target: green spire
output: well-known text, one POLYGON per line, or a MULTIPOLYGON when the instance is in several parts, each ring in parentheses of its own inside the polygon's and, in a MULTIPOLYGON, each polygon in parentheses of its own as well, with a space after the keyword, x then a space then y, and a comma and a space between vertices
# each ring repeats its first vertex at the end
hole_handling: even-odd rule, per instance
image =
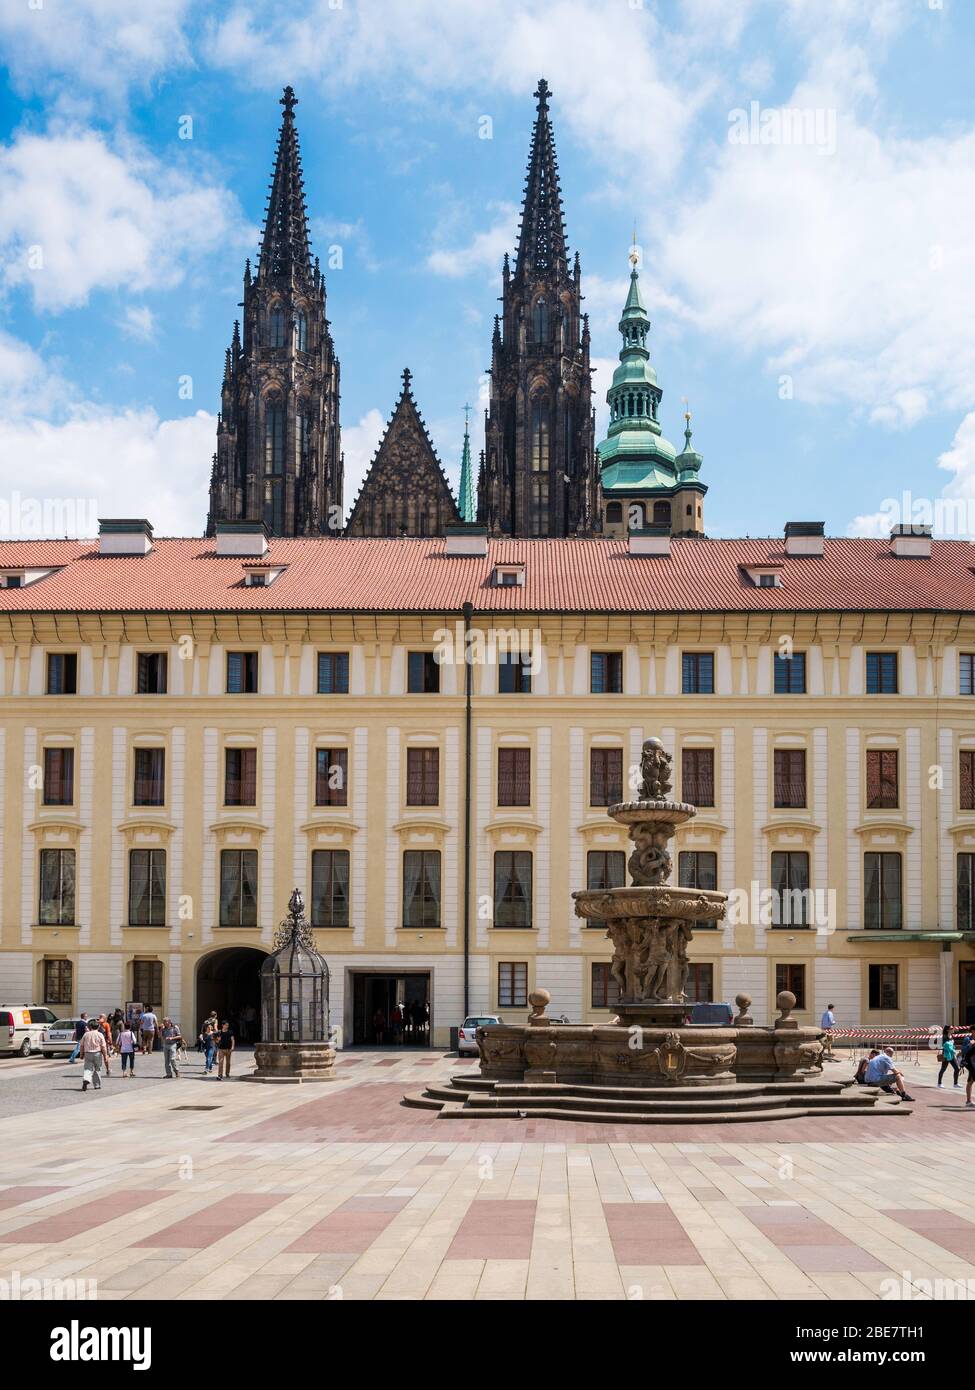
POLYGON ((459 508, 461 519, 464 523, 473 523, 476 519, 476 513, 474 501, 469 434, 469 415, 471 407, 465 403, 465 428, 459 494, 459 508))

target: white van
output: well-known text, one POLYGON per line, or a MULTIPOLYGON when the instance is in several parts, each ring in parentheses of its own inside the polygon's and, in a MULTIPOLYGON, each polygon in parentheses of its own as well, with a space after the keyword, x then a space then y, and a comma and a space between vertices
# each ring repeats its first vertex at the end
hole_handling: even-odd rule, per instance
POLYGON ((39 1050, 44 1030, 57 1020, 57 1016, 47 1007, 24 1005, 0 1005, 0 1055, 17 1053, 21 1056, 26 1057, 39 1050))

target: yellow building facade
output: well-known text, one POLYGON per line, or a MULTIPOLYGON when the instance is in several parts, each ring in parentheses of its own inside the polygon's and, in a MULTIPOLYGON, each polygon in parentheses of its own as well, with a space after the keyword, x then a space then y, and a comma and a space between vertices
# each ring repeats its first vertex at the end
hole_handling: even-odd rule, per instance
MULTIPOLYGON (((643 738, 658 734, 674 757, 675 795, 700 803, 698 818, 678 831, 675 876, 733 893, 729 922, 694 934, 691 997, 727 1001, 749 994, 756 1024, 770 1021, 778 988, 798 993, 800 1022, 816 1021, 829 1002, 841 1026, 930 1025, 975 1019, 970 881, 975 844, 975 703, 971 691, 975 614, 959 611, 655 611, 529 611, 487 611, 475 601, 465 620, 460 603, 429 612, 272 610, 276 588, 286 595, 289 547, 371 547, 377 575, 419 545, 451 565, 448 542, 272 542, 269 561, 235 561, 231 587, 270 584, 265 609, 139 611, 120 589, 116 610, 84 611, 58 588, 100 559, 85 543, 0 545, 0 570, 24 581, 13 594, 0 589, 0 995, 5 1001, 48 1003, 61 1015, 143 1001, 195 1028, 210 1007, 231 1011, 257 999, 257 971, 296 884, 317 916, 316 939, 331 968, 331 1017, 344 1045, 375 1040, 377 1009, 425 999, 435 1044, 470 1012, 524 1021, 532 988, 551 991, 551 1013, 590 1023, 613 1015, 606 934, 574 916, 571 890, 617 882, 628 844, 605 802, 630 796, 643 738), (781 886, 810 890, 804 907, 782 922, 781 886), (784 691, 777 661, 800 657, 803 679, 784 691)), ((482 552, 474 542, 479 585, 514 589, 545 546, 610 546, 597 554, 629 564, 624 542, 509 542, 482 552)), ((169 567, 202 604, 197 578, 174 556, 169 567)), ((108 554, 93 583, 140 560, 108 554)), ((415 573, 404 567, 400 603, 408 610, 415 573)))

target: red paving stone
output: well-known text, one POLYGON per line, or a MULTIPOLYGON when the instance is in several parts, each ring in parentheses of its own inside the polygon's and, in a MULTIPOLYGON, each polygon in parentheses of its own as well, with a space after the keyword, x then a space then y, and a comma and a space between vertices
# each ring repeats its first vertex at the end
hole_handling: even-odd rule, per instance
POLYGON ((409 1198, 375 1197, 358 1196, 348 1200, 338 1208, 306 1231, 287 1247, 287 1252, 325 1254, 360 1254, 366 1251, 407 1202, 409 1198))
POLYGON ((4 1234, 0 1234, 0 1243, 56 1243, 69 1239, 172 1194, 159 1190, 121 1190, 93 1200, 4 1234))
POLYGON ((256 1194, 240 1193, 220 1200, 165 1228, 134 1243, 138 1247, 193 1248, 206 1248, 235 1231, 285 1199, 287 1194, 256 1194))
POLYGON ((497 1200, 475 1199, 464 1216, 444 1259, 517 1259, 526 1260, 530 1258, 537 1202, 533 1200, 497 1200))
POLYGON ((0 1191, 0 1209, 5 1209, 26 1203, 54 1193, 67 1190, 64 1186, 13 1186, 0 1191))
POLYGON ((509 1120, 443 1120, 433 1111, 409 1108, 401 1104, 404 1092, 419 1090, 420 1083, 411 1080, 374 1082, 365 1076, 342 1092, 298 1105, 294 1109, 227 1135, 219 1142, 317 1142, 377 1140, 400 1142, 428 1140, 444 1141, 604 1143, 608 1142, 639 1143, 789 1143, 796 1142, 855 1143, 969 1135, 975 1130, 972 1115, 961 1106, 945 1105, 942 1092, 919 1088, 919 1099, 912 1115, 836 1118, 806 1118, 771 1122, 680 1125, 605 1124, 543 1119, 509 1120))
POLYGON ((602 1203, 616 1260, 621 1265, 703 1265, 704 1260, 670 1207, 664 1203, 602 1203))
POLYGON ((804 1208, 785 1206, 746 1206, 739 1209, 772 1243, 800 1267, 816 1273, 873 1272, 890 1268, 868 1251, 854 1244, 839 1230, 804 1208))
POLYGON ((903 1209, 899 1210, 885 1210, 880 1213, 970 1263, 975 1263, 975 1225, 955 1213, 936 1209, 903 1209))

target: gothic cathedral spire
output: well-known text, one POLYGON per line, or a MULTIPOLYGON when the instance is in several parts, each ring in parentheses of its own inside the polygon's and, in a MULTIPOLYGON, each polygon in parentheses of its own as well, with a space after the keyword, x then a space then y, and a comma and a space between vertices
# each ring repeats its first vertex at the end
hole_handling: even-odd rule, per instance
POLYGON ((237 323, 226 361, 211 484, 207 534, 221 521, 263 520, 272 534, 283 535, 339 534, 342 526, 343 469, 339 425, 339 369, 326 312, 325 282, 317 260, 312 261, 294 108, 298 101, 289 85, 281 98, 283 112, 256 276, 247 261, 244 278, 242 339, 237 323))
POLYGON ((549 104, 550 92, 544 77, 536 88, 537 111, 530 150, 519 238, 513 273, 506 254, 502 274, 502 316, 495 326, 492 350, 490 401, 478 491, 478 520, 494 533, 528 536, 561 536, 590 532, 596 523, 598 486, 594 466, 594 417, 591 398, 588 322, 581 312, 581 270, 577 253, 570 269, 549 104))

